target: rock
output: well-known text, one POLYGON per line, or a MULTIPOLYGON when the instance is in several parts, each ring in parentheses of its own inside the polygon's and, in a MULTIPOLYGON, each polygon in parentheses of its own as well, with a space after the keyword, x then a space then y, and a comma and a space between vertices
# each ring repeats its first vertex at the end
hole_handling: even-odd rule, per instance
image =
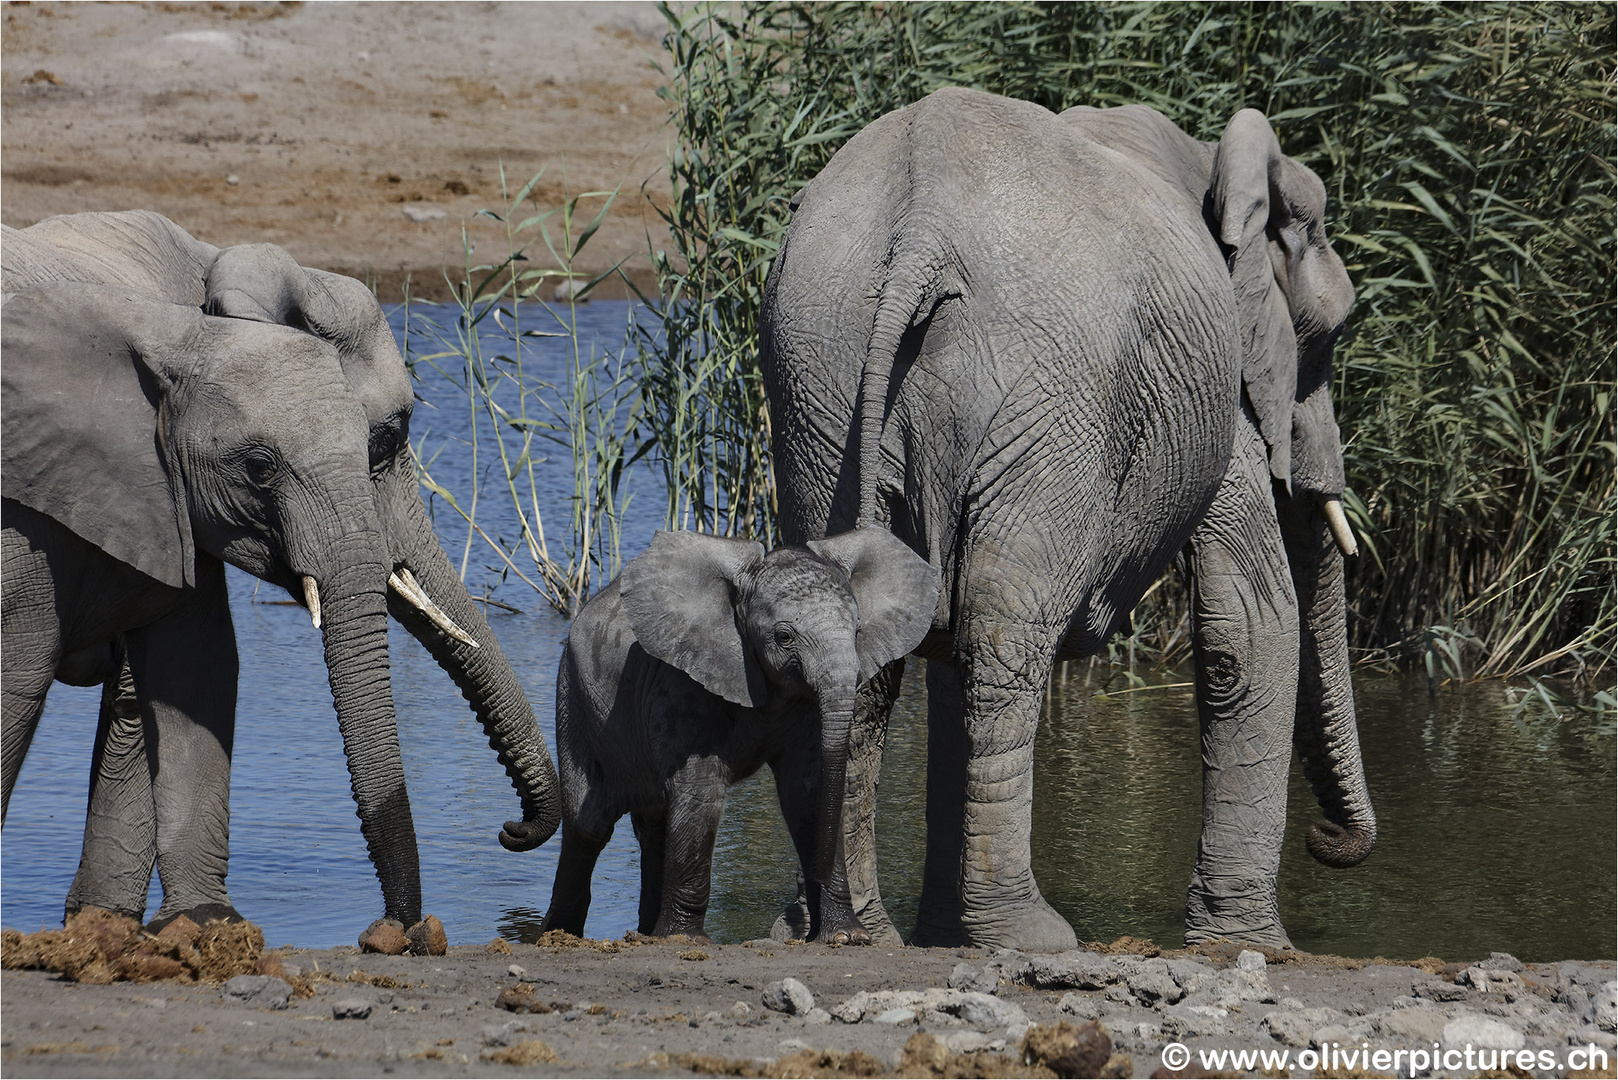
POLYGON ((738 1000, 732 1006, 729 1011, 731 1017, 737 1020, 744 1020, 749 1017, 752 1011, 751 1006, 746 1002, 738 1000))
POLYGON ((1339 1021, 1343 1017, 1339 1011, 1328 1008, 1286 1010, 1271 1012, 1260 1021, 1260 1031, 1266 1032, 1273 1038, 1289 1046, 1302 1047, 1309 1045, 1317 1030, 1339 1021))
POLYGON ((426 223, 441 220, 447 217, 447 211, 441 207, 425 204, 407 204, 402 207, 403 216, 416 223, 426 223))
POLYGON ((436 916, 427 915, 423 920, 410 928, 407 933, 410 954, 418 956, 447 956, 447 937, 441 922, 436 916))
POLYGON ((520 981, 522 981, 526 973, 524 968, 520 965, 514 963, 508 966, 507 973, 520 981))
POLYGON ((1099 1010, 1093 998, 1087 995, 1070 992, 1062 997, 1058 1004, 1059 1010, 1084 1020, 1096 1020, 1099 1016, 1099 1010))
POLYGON ((1426 1046, 1442 1041, 1446 1020, 1444 1014, 1434 1009, 1422 1007, 1413 1007, 1394 1010, 1378 1018, 1376 1022, 1378 1029, 1386 1038, 1401 1043, 1426 1046))
POLYGON ((1187 994, 1195 992, 1213 978, 1214 971, 1206 962, 1186 957, 1169 959, 1165 961, 1170 975, 1187 994), (1193 981, 1198 985, 1192 986, 1193 981))
POLYGON ((403 924, 397 920, 381 918, 372 922, 359 937, 358 943, 363 952, 376 953, 384 955, 403 955, 410 946, 410 940, 405 934, 403 924))
POLYGON ((1265 972, 1237 969, 1228 969, 1217 973, 1211 985, 1206 988, 1213 996, 1213 1004, 1223 1008, 1234 1008, 1248 1002, 1273 1003, 1276 999, 1265 972))
POLYGON ((1242 971, 1265 972, 1267 965, 1266 959, 1263 953, 1252 950, 1244 950, 1237 956, 1237 968, 1242 971))
POLYGON ((813 1007, 804 1014, 805 1023, 811 1026, 824 1026, 832 1023, 832 1017, 828 1011, 819 1007, 813 1007))
POLYGON ((1456 984, 1466 986, 1478 992, 1523 992, 1526 988, 1522 977, 1514 971, 1503 969, 1491 969, 1478 965, 1463 970, 1456 977, 1456 984))
POLYGON ((1432 1001, 1443 1002, 1461 1001, 1466 999, 1468 992, 1467 988, 1436 980, 1420 984, 1414 988, 1414 994, 1432 1001))
POLYGON ((229 174, 226 178, 227 185, 236 186, 240 183, 239 177, 235 174, 229 174))
POLYGON ((966 1054, 994 1048, 997 1043, 1003 1048, 1004 1040, 991 1035, 968 1029, 963 1029, 946 1033, 938 1039, 951 1054, 966 1054))
POLYGON ((1093 1021, 1082 1026, 1060 1022, 1055 1025, 1036 1025, 1029 1028, 1022 1042, 1021 1060, 1028 1065, 1050 1069, 1059 1077, 1099 1077, 1112 1054, 1112 1040, 1105 1029, 1093 1021))
POLYGON ((862 991, 829 1010, 834 1019, 851 1024, 861 1022, 871 996, 868 992, 862 991))
POLYGON ((765 1008, 790 1015, 803 1015, 816 1006, 813 996, 806 986, 795 978, 789 977, 766 985, 760 997, 765 1008))
POLYGON ((1618 980, 1609 980, 1596 993, 1591 996, 1589 1009, 1587 1015, 1599 1029, 1609 1032, 1618 1031, 1618 980))
POLYGON ((336 1000, 332 1006, 332 1015, 335 1020, 354 1019, 365 1019, 370 1016, 372 1009, 371 1003, 363 998, 352 997, 336 1000))
POLYGON ((947 982, 948 987, 959 990, 990 994, 997 994, 999 987, 999 966, 991 964, 981 971, 964 962, 956 965, 947 982))
POLYGON ((510 1044, 514 1035, 518 1033, 526 1033, 529 1029, 527 1024, 520 1020, 513 1020, 501 1025, 487 1025, 480 1029, 477 1036, 480 1043, 488 1047, 502 1047, 510 1044))
POLYGON ((1525 1042, 1523 1035, 1515 1029, 1503 1023, 1474 1014, 1463 1014, 1444 1026, 1442 1033, 1442 1041, 1448 1048, 1462 1048, 1468 1044, 1476 1048, 1512 1051, 1521 1049, 1525 1042))
POLYGON ((1569 983, 1562 986, 1557 992, 1554 1000, 1566 1006, 1576 1018, 1588 1019, 1591 1002, 1590 995, 1584 987, 1575 983, 1569 983))
POLYGON ((280 1010, 288 1008, 292 987, 281 978, 267 975, 239 975, 225 982, 222 987, 222 995, 225 1000, 250 1006, 280 1010))
POLYGON ((1593 1045, 1606 1051, 1610 1056, 1618 1055, 1618 1035, 1603 1030, 1593 1025, 1585 1025, 1569 1032, 1566 1038, 1569 1045, 1584 1047, 1593 1045))
POLYGON ((1022 1007, 987 994, 970 992, 961 994, 953 1010, 946 1004, 943 1010, 957 1015, 967 1026, 980 1030, 1000 1029, 1028 1022, 1022 1007))
POLYGON ((1334 1046, 1341 1047, 1353 1047, 1359 1043, 1350 1027, 1339 1024, 1328 1024, 1317 1029, 1310 1035, 1309 1044, 1317 1050, 1325 1050, 1334 1046))
POLYGON ((1480 962, 1475 966, 1489 971, 1520 972, 1523 966, 1521 961, 1508 953, 1502 952, 1492 952, 1489 958, 1480 962))
POLYGON ((1151 1008, 1179 1001, 1185 994, 1171 974, 1166 961, 1160 958, 1133 961, 1125 966, 1122 973, 1129 991, 1144 1007, 1151 1008))
POLYGON ((783 1054, 788 1054, 808 1049, 808 1044, 801 1039, 797 1038, 789 1038, 781 1041, 778 1045, 779 1051, 783 1054))
POLYGON ((1120 966, 1114 958, 1084 950, 1073 950, 1062 953, 1022 958, 1004 968, 1007 974, 1016 980, 1041 989, 1072 989, 1099 990, 1120 981, 1122 976, 1120 966))
POLYGON ((1183 1039, 1187 1037, 1204 1037, 1224 1034, 1229 1029, 1226 1019, 1229 1015, 1227 1010, 1216 1006, 1179 1004, 1167 1006, 1163 1010, 1162 1030, 1166 1036, 1176 1039, 1183 1039))
POLYGON ((871 1022, 888 1025, 899 1025, 913 1023, 916 1019, 916 1015, 913 1010, 901 1007, 896 1007, 884 1011, 877 1015, 870 1018, 871 1022))

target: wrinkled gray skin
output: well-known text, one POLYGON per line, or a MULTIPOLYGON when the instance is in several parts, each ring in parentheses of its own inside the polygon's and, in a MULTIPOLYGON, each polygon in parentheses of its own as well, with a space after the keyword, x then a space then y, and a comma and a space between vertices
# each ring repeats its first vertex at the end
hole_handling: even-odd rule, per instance
POLYGON ((83 853, 67 910, 92 905, 141 917, 154 859, 165 891, 157 923, 181 913, 234 916, 226 888, 229 762, 236 700, 236 658, 222 560, 303 597, 303 574, 319 583, 326 658, 362 827, 382 886, 386 916, 410 926, 421 919, 419 867, 389 688, 385 622, 389 611, 431 650, 476 710, 519 793, 524 820, 506 823, 500 842, 512 850, 532 849, 553 834, 560 817, 557 778, 531 710, 493 635, 438 546, 416 487, 406 436, 413 395, 382 311, 363 284, 301 267, 272 245, 215 250, 154 213, 78 214, 4 232, 4 777, 6 805, 53 679, 104 687, 83 853), (430 597, 480 648, 457 641, 388 588, 388 575, 408 567, 430 597))
MULTIPOLYGON (((1328 394, 1331 347, 1352 302, 1352 287, 1323 235, 1324 190, 1311 172, 1283 157, 1261 114, 1240 112, 1217 148, 1194 142, 1148 109, 1073 110, 1059 118, 1037 106, 952 88, 878 120, 849 142, 797 199, 794 219, 765 291, 762 344, 784 536, 795 543, 865 522, 883 522, 943 572, 944 592, 928 640, 928 848, 915 942, 1060 950, 1076 943, 1072 928, 1043 901, 1030 869, 1033 744, 1053 661, 1096 652, 1181 549, 1189 544, 1204 771, 1204 826, 1188 899, 1187 940, 1226 936, 1286 946, 1275 894, 1293 730, 1329 821, 1312 830, 1311 850, 1324 861, 1348 866, 1367 855, 1376 834, 1355 735, 1342 612, 1341 561, 1320 516, 1318 499, 1342 492, 1340 452, 1328 394)), ((848 873, 856 912, 878 940, 897 940, 876 889, 873 795, 885 721, 900 680, 897 664, 872 685, 849 752, 848 873)))
POLYGON ((937 571, 884 529, 869 528, 767 554, 759 543, 688 532, 664 532, 576 617, 561 659, 557 692, 557 735, 564 815, 562 849, 549 910, 541 927, 583 934, 594 864, 620 816, 629 813, 642 850, 641 933, 702 935, 710 888, 712 853, 727 788, 768 763, 808 886, 809 935, 829 943, 866 943, 870 938, 851 910, 841 848, 845 764, 858 684, 917 645, 928 630, 940 587, 937 571))

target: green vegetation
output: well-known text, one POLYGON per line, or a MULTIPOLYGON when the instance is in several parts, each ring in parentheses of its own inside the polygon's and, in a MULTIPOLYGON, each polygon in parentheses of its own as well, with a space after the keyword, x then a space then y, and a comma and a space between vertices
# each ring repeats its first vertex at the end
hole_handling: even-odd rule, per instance
POLYGON ((579 255, 605 219, 618 193, 598 191, 564 195, 561 206, 543 209, 533 195, 544 169, 507 200, 501 212, 478 212, 505 225, 505 255, 496 263, 473 263, 473 245, 463 236, 463 280, 454 283, 459 309, 449 328, 416 314, 415 329, 437 343, 438 351, 408 357, 411 367, 426 363, 442 373, 464 393, 469 420, 470 483, 462 486, 467 505, 432 475, 437 454, 427 454, 425 434, 415 450, 421 484, 463 519, 467 530, 459 569, 464 580, 476 538, 482 538, 503 563, 502 570, 529 585, 555 610, 571 618, 596 588, 618 575, 619 526, 628 497, 619 490, 630 438, 638 420, 638 397, 626 371, 625 357, 637 332, 632 324, 625 328, 625 348, 616 355, 598 355, 581 342, 576 304, 618 267, 590 278, 575 270, 579 255), (543 492, 536 466, 547 443, 565 452, 572 466, 570 516, 560 534, 547 535, 542 507, 554 505, 554 495, 543 492), (551 383, 535 375, 532 339, 565 339, 563 380, 551 383), (481 498, 508 499, 520 535, 492 535, 478 519, 481 498), (522 320, 538 314, 543 328, 525 327, 522 320), (581 204, 596 206, 588 221, 581 216, 581 204), (541 244, 550 265, 535 265, 541 244), (542 289, 562 298, 548 304, 542 289))
MULTIPOLYGON (((968 85, 1049 106, 1152 104, 1197 138, 1216 139, 1233 112, 1252 105, 1268 114, 1287 152, 1318 171, 1331 193, 1332 235, 1360 294, 1337 360, 1335 400, 1347 447, 1348 508, 1363 545, 1349 580, 1353 643, 1365 659, 1424 661, 1434 675, 1570 674, 1611 680, 1617 619, 1614 604, 1614 7, 1604 4, 1067 4, 918 2, 691 6, 669 11, 672 248, 658 253, 665 343, 644 342, 639 366, 646 426, 670 482, 670 524, 771 535, 774 519, 766 410, 757 369, 758 298, 789 217, 787 201, 851 135, 878 116, 946 85, 968 85)), ((1114 648, 1170 659, 1184 646, 1184 599, 1171 581, 1137 611, 1137 637, 1114 648)))

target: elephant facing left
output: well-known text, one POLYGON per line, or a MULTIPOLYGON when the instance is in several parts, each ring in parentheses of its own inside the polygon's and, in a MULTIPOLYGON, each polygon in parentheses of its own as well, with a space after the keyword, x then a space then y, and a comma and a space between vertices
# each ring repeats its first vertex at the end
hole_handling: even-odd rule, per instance
POLYGON ((141 917, 154 859, 165 895, 156 924, 182 913, 235 916, 228 894, 229 769, 235 717, 237 656, 222 565, 227 562, 291 592, 319 627, 359 818, 383 891, 384 917, 413 928, 423 920, 419 863, 391 696, 386 631, 389 612, 421 640, 469 700, 518 792, 523 819, 506 822, 499 841, 514 852, 539 846, 561 819, 556 772, 517 678, 437 542, 417 490, 407 437, 412 398, 407 374, 377 301, 360 282, 300 267, 281 249, 260 244, 218 251, 153 213, 56 217, 24 231, 5 229, 3 333, 3 755, 6 808, 52 681, 105 686, 83 858, 67 906, 95 906, 141 917))

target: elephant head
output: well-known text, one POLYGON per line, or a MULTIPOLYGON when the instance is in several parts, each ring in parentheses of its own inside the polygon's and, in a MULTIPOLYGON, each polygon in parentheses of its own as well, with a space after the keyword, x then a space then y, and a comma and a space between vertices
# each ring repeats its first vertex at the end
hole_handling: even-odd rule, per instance
POLYGON ((1321 863, 1347 867, 1364 860, 1376 843, 1376 825, 1359 750, 1347 651, 1343 558, 1355 554, 1356 546, 1340 504, 1344 485, 1341 443, 1330 397, 1333 349, 1355 297, 1344 266, 1327 241, 1324 185, 1312 171, 1282 154, 1275 134, 1263 114, 1248 108, 1232 118, 1212 157, 1204 212, 1228 256, 1243 345, 1243 384, 1266 446, 1286 550, 1299 605, 1301 648, 1295 739, 1305 771, 1327 817, 1309 828, 1308 848, 1321 863))
POLYGON ((4 494, 68 527, 81 538, 158 582, 181 588, 197 584, 203 552, 302 596, 320 617, 331 684, 361 820, 390 916, 412 923, 420 920, 419 868, 387 677, 385 582, 392 569, 371 487, 364 409, 344 383, 334 346, 291 328, 210 317, 199 310, 102 285, 52 284, 22 291, 4 307, 4 494))
POLYGON ((342 374, 363 408, 372 491, 386 545, 389 568, 389 611, 426 646, 475 710, 494 749, 518 791, 523 820, 507 822, 498 839, 510 851, 530 850, 551 837, 561 818, 556 772, 525 694, 501 647, 439 544, 420 497, 409 440, 413 395, 406 369, 383 310, 370 290, 356 279, 302 267, 277 245, 261 244, 225 248, 212 263, 206 278, 206 311, 237 320, 293 327, 335 347, 342 374))
POLYGON ((822 884, 832 881, 839 846, 849 738, 859 686, 887 664, 915 648, 929 628, 940 590, 939 572, 886 530, 869 527, 767 554, 757 542, 686 532, 658 532, 648 550, 627 564, 620 579, 622 602, 638 642, 648 654, 686 672, 709 691, 739 706, 766 711, 792 699, 812 701, 821 723, 821 780, 815 872, 822 884))

